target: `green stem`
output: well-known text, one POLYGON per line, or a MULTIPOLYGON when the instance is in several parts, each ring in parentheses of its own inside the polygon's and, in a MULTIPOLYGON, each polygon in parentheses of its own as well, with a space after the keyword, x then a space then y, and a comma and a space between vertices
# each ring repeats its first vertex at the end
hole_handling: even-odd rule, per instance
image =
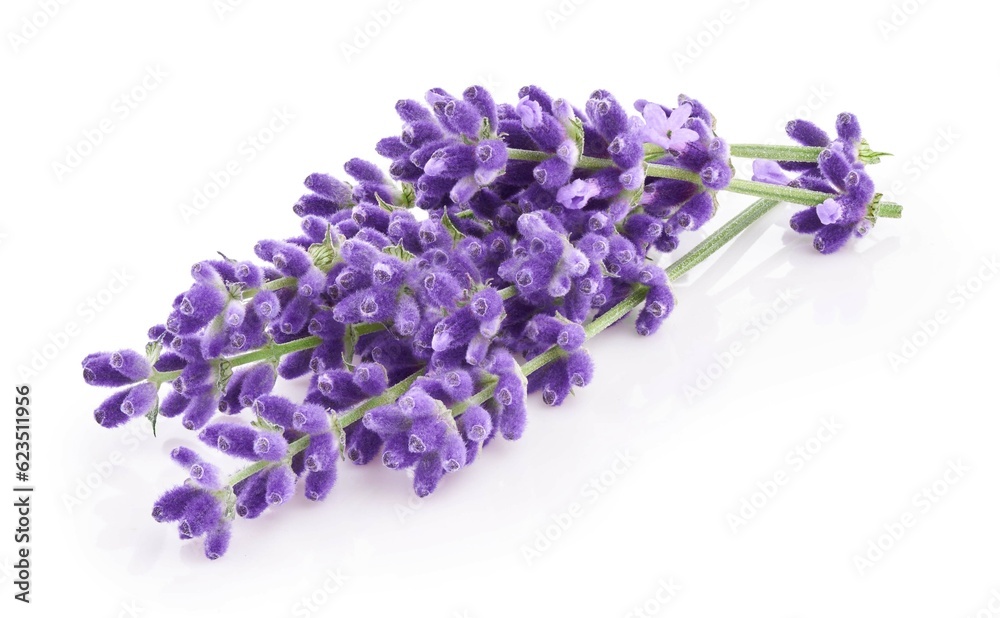
MULTIPOLYGON (((646 164, 646 174, 651 177, 666 178, 688 181, 700 185, 700 176, 696 173, 681 168, 657 164, 646 164)), ((508 159, 538 162, 544 161, 556 155, 539 151, 510 148, 508 152, 508 159)), ((586 156, 581 156, 576 166, 578 169, 597 170, 616 166, 611 159, 586 156)))
POLYGON ((701 178, 699 174, 682 168, 657 164, 646 163, 646 172, 647 176, 652 177, 673 179, 687 181, 701 186, 701 178))
MULTIPOLYGON (((815 206, 830 198, 830 194, 810 190, 737 179, 733 179, 725 190, 732 192, 763 198, 769 198, 809 206, 815 206)), ((677 179, 701 185, 700 175, 685 169, 666 165, 647 163, 646 174, 651 177, 677 179)), ((519 149, 508 149, 508 155, 510 159, 529 161, 543 161, 554 155, 543 152, 519 149)), ((583 156, 576 167, 583 169, 600 169, 614 166, 614 162, 609 159, 583 156)))
POLYGON ((425 373, 426 367, 415 372, 402 380, 376 397, 365 400, 350 410, 338 416, 337 421, 341 427, 346 427, 361 419, 366 412, 381 406, 393 403, 402 395, 406 392, 409 388, 419 377, 425 373))
MULTIPOLYGON (((236 484, 269 466, 275 463, 267 460, 254 463, 233 474, 227 481, 227 486, 230 490, 236 484)), ((291 457, 305 449, 308 445, 310 440, 310 435, 306 435, 289 444, 287 458, 290 462, 291 457)))
POLYGON ((483 388, 469 398, 456 404, 451 411, 453 416, 457 417, 464 413, 470 406, 481 405, 491 398, 496 388, 497 379, 491 378, 483 388))
POLYGON ((630 312, 641 303, 643 302, 648 292, 648 287, 641 285, 635 285, 632 291, 628 296, 613 307, 590 322, 585 328, 586 338, 589 339, 608 328, 630 312))
MULTIPOLYGON (((276 360, 288 354, 317 347, 323 342, 319 336, 309 336, 279 344, 273 344, 236 356, 221 360, 228 362, 230 368, 235 368, 243 365, 265 360, 276 360)), ((166 372, 153 371, 153 375, 148 380, 158 385, 175 379, 181 375, 181 370, 166 372)), ((380 323, 368 323, 354 325, 356 335, 361 336, 385 329, 384 325, 380 323)))
MULTIPOLYGON (((281 277, 264 283, 258 288, 253 288, 243 291, 240 300, 247 300, 253 297, 261 291, 272 291, 296 285, 297 279, 293 277, 281 277)), ((228 359, 231 368, 267 358, 272 354, 264 352, 270 348, 265 347, 228 359)), ((159 372, 154 369, 148 380, 158 386, 180 376, 181 371, 159 372)), ((277 346, 270 346, 271 351, 285 350, 281 346, 288 346, 287 351, 279 351, 278 356, 318 345, 318 341, 302 348, 295 347, 305 340, 311 340, 318 338, 307 338, 303 340, 298 340, 277 346)))
POLYGON ((815 206, 835 196, 827 193, 785 186, 738 179, 733 179, 725 190, 736 193, 762 198, 767 198, 809 206, 815 206))
POLYGON ((264 283, 258 288, 253 288, 243 291, 239 300, 248 300, 252 298, 261 291, 273 291, 284 288, 296 286, 298 280, 294 277, 280 277, 264 283))
POLYGON ((563 351, 557 346, 553 346, 544 352, 521 364, 521 368, 522 374, 526 377, 563 355, 563 351))
POLYGON ((819 154, 825 149, 821 147, 810 147, 786 145, 746 144, 730 144, 730 152, 732 157, 742 158, 761 159, 780 161, 805 162, 814 163, 818 161, 819 154))
MULTIPOLYGON (((266 290, 273 291, 284 288, 293 286, 297 283, 297 279, 293 277, 282 277, 266 282, 261 286, 260 290, 266 290)), ((256 292, 256 289, 251 291, 256 292)))
POLYGON ((673 281, 689 271, 731 240, 750 225, 772 209, 781 202, 770 199, 761 199, 756 201, 719 229, 707 237, 700 243, 686 254, 673 263, 666 271, 668 279, 673 281))
MULTIPOLYGON (((284 355, 303 350, 317 347, 323 340, 317 336, 311 336, 277 344, 272 344, 244 354, 224 359, 231 368, 263 360, 277 359, 284 355)), ((148 379, 152 382, 159 384, 175 379, 181 375, 181 370, 166 372, 153 371, 153 375, 148 379)))
POLYGON ((515 160, 538 162, 544 161, 554 156, 553 154, 539 151, 523 149, 509 148, 507 149, 508 159, 515 160))
MULTIPOLYGON (((348 412, 336 418, 341 427, 345 427, 359 420, 368 410, 394 402, 406 391, 419 376, 423 374, 425 370, 419 370, 396 384, 379 396, 362 402, 348 412)), ((230 489, 239 482, 275 463, 268 461, 261 461, 253 464, 235 473, 229 478, 227 485, 230 489)), ((306 435, 289 444, 286 460, 290 461, 292 457, 305 449, 309 445, 310 437, 306 435)))

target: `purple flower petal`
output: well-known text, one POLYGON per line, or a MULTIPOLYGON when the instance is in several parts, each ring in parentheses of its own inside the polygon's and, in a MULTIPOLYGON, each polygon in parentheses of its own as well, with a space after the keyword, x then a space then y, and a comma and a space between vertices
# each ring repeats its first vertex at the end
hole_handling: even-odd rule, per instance
POLYGON ((752 181, 759 182, 778 185, 787 185, 790 181, 778 163, 774 161, 758 159, 753 161, 753 170, 752 181))
POLYGON ((821 222, 825 225, 836 223, 842 218, 842 208, 839 202, 832 198, 826 200, 816 207, 817 214, 821 222))
POLYGON ((585 207, 591 198, 597 195, 600 191, 599 187, 595 184, 582 179, 578 179, 559 189, 556 196, 556 200, 566 208, 572 210, 579 210, 585 207))

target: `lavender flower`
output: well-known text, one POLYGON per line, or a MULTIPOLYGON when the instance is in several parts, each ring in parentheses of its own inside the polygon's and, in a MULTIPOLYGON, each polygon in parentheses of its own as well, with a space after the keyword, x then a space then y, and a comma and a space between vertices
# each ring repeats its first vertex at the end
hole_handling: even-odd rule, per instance
POLYGON ((667 110, 661 106, 653 103, 646 103, 641 110, 645 124, 643 131, 643 136, 647 142, 657 144, 666 151, 683 152, 689 143, 699 139, 698 133, 684 126, 691 116, 691 107, 688 103, 680 105, 668 115, 667 110))
POLYGON ((813 245, 819 253, 830 254, 842 248, 852 236, 861 237, 869 232, 876 219, 873 201, 877 201, 874 183, 865 170, 859 149, 866 146, 861 137, 861 128, 854 114, 842 113, 837 118, 837 138, 833 140, 819 127, 807 120, 795 120, 788 123, 785 130, 792 139, 806 146, 823 147, 816 163, 784 162, 777 163, 754 161, 754 177, 757 181, 804 188, 832 195, 815 207, 799 211, 791 218, 790 225, 796 232, 814 235, 813 245), (781 169, 798 172, 795 178, 788 178, 781 169))
MULTIPOLYGON (((205 444, 243 466, 233 472, 186 447, 174 448, 170 457, 184 469, 188 479, 163 494, 152 507, 154 520, 176 523, 181 538, 204 538, 204 555, 215 560, 228 551, 233 518, 257 518, 291 500, 299 483, 307 500, 323 501, 336 485, 338 458, 411 472, 413 492, 424 498, 476 460, 493 439, 518 440, 526 430, 528 392, 538 392, 543 403, 556 407, 591 382, 596 366, 584 346, 586 339, 636 308, 635 331, 648 336, 662 328, 676 301, 666 272, 654 265, 655 253, 676 250, 685 232, 701 229, 717 212, 716 193, 731 188, 735 147, 716 135, 714 118, 701 102, 681 95, 674 109, 640 99, 631 114, 608 90, 595 90, 581 109, 532 85, 521 89, 514 104, 497 103, 486 89, 473 85, 457 97, 438 87, 427 92, 423 102, 399 100, 400 132, 377 141, 375 151, 388 160, 388 172, 359 157, 344 164, 351 184, 319 172, 305 177, 306 191, 292 206, 301 230, 289 238, 263 238, 252 248, 258 262, 221 257, 194 264, 189 287, 178 294, 161 322, 149 330, 145 354, 126 350, 88 355, 81 364, 86 383, 117 388, 93 413, 100 426, 115 427, 142 416, 152 420, 177 418, 205 444), (278 379, 301 380, 305 397, 293 399, 275 394, 278 379)), ((793 216, 793 229, 815 235, 814 246, 828 254, 871 227, 878 198, 863 165, 872 159, 854 115, 838 116, 836 140, 805 120, 789 124, 788 134, 801 145, 824 148, 816 162, 754 162, 754 181, 826 193, 830 198, 793 216)))

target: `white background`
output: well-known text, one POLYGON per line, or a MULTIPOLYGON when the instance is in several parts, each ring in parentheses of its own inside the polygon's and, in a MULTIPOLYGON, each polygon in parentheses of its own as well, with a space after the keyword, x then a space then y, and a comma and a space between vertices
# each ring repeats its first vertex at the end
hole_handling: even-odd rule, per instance
MULTIPOLYGON (((1000 216, 991 192, 998 58, 996 2, 913 0, 640 2, 445 2, 401 0, 379 33, 350 55, 344 49, 388 1, 347 3, 247 1, 220 15, 214 2, 68 2, 47 20, 35 0, 8 0, 2 12, 2 205, 4 437, 0 444, 4 505, 13 481, 13 385, 28 381, 33 393, 32 606, 13 602, 13 508, 0 510, 0 610, 4 615, 169 616, 407 615, 412 616, 625 616, 646 604, 648 616, 987 616, 1000 597, 996 320, 1000 286, 984 261, 997 260, 1000 216), (90 351, 142 346, 146 327, 163 319, 173 296, 187 286, 189 265, 216 252, 247 258, 257 238, 294 235, 298 221, 290 209, 310 171, 336 172, 352 156, 374 157, 374 142, 399 130, 392 104, 438 85, 457 93, 472 83, 486 84, 505 102, 530 82, 582 105, 593 88, 609 88, 622 101, 696 96, 716 114, 720 134, 733 142, 782 142, 784 121, 802 114, 829 128, 844 109, 858 113, 872 146, 896 154, 871 170, 880 188, 905 205, 905 218, 880 222, 870 237, 823 257, 786 228, 793 206, 783 206, 677 285, 679 305, 661 334, 643 340, 623 326, 589 344, 597 365, 596 380, 559 410, 531 401, 531 422, 523 441, 491 445, 475 465, 448 479, 429 500, 412 499, 407 477, 381 467, 345 467, 327 504, 297 500, 256 521, 238 521, 230 554, 213 564, 148 514, 156 494, 184 477, 165 454, 192 437, 168 421, 159 436, 99 429, 90 414, 106 393, 83 384, 78 361, 90 351), (234 159, 241 171, 200 213, 186 221, 178 209, 234 159), (241 143, 268 125, 276 109, 295 118, 250 161, 241 143), (53 169, 105 118, 112 129, 66 174, 53 169), (125 114, 121 96, 138 87, 143 100, 125 114), (80 308, 91 297, 111 300, 96 314, 80 308), (730 364, 723 353, 736 342, 744 349, 730 364), (129 283, 103 294, 118 271, 129 283), (306 597, 320 602, 313 614, 301 603, 306 597), (952 463, 964 473, 942 482, 952 463), (552 526, 572 510, 565 532, 552 526), (635 462, 615 466, 620 453, 635 462)), ((712 228, 750 200, 727 197, 712 228)))

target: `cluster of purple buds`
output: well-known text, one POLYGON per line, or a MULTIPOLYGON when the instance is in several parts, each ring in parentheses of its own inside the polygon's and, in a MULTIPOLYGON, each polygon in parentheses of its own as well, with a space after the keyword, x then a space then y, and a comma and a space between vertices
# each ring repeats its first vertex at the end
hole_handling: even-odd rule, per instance
POLYGON ((826 193, 832 196, 817 206, 798 211, 791 219, 790 226, 798 233, 814 235, 813 245, 818 251, 825 254, 832 253, 843 247, 852 235, 862 237, 870 231, 874 223, 873 200, 877 202, 874 182, 865 170, 866 159, 870 153, 863 139, 859 122, 855 114, 843 113, 836 118, 837 138, 832 140, 824 130, 807 120, 793 120, 787 124, 786 131, 790 138, 803 146, 822 148, 817 162, 754 161, 754 180, 826 193), (784 172, 791 172, 795 175, 791 178, 784 172))
POLYGON ((689 230, 697 230, 712 217, 716 209, 715 192, 726 188, 733 176, 728 143, 714 133, 715 119, 699 101, 680 96, 677 107, 672 109, 656 103, 638 101, 635 108, 642 113, 645 123, 642 133, 649 148, 648 161, 693 172, 700 180, 700 185, 689 181, 674 179, 659 179, 647 184, 641 202, 644 215, 662 224, 661 236, 654 241, 659 251, 668 252, 677 248, 680 233, 689 230))
MULTIPOLYGON (((214 559, 226 552, 233 518, 254 518, 290 500, 300 484, 309 500, 324 500, 336 483, 338 458, 360 466, 376 461, 394 470, 412 470, 414 492, 423 497, 436 490, 443 478, 471 464, 496 436, 516 441, 526 429, 528 393, 539 391, 543 402, 556 407, 593 379, 594 365, 583 344, 592 333, 587 328, 609 313, 608 324, 620 319, 622 303, 637 297, 635 329, 644 336, 656 332, 675 306, 667 274, 652 261, 653 253, 674 251, 682 232, 699 229, 716 211, 715 195, 733 179, 729 145, 715 134, 713 117, 699 101, 682 96, 674 109, 640 100, 631 115, 609 92, 597 89, 580 109, 533 86, 524 87, 514 104, 498 104, 483 87, 473 86, 457 97, 437 88, 426 93, 426 105, 407 99, 396 104, 402 133, 379 141, 375 151, 391 160, 387 174, 368 161, 353 159, 344 166, 353 183, 312 173, 292 210, 300 219, 300 235, 259 241, 253 249, 259 262, 213 259, 193 265, 191 287, 177 296, 163 322, 151 327, 145 354, 129 351, 88 355, 82 363, 88 384, 121 388, 98 407, 94 418, 106 428, 143 416, 152 420, 176 417, 208 447, 249 466, 230 477, 186 447, 175 448, 171 457, 188 471, 188 480, 164 493, 152 509, 155 520, 177 523, 181 538, 205 537, 205 555, 214 559), (278 378, 308 382, 301 403, 273 393, 278 378)), ((754 170, 766 180, 831 193, 828 202, 793 217, 795 230, 817 234, 817 247, 826 252, 840 247, 849 232, 860 233, 873 189, 859 162, 860 132, 853 117, 841 116, 835 142, 809 123, 792 124, 789 134, 802 143, 826 148, 816 164, 759 164, 754 170), (793 181, 784 177, 782 169, 800 172, 793 181)))
POLYGON ((186 447, 177 447, 171 453, 171 459, 188 471, 189 479, 184 483, 165 492, 155 503, 152 510, 152 517, 159 522, 177 523, 179 536, 183 539, 205 537, 204 551, 208 558, 215 559, 224 554, 228 547, 231 534, 231 518, 227 516, 227 504, 222 491, 223 480, 217 467, 199 457, 196 452, 186 447))

